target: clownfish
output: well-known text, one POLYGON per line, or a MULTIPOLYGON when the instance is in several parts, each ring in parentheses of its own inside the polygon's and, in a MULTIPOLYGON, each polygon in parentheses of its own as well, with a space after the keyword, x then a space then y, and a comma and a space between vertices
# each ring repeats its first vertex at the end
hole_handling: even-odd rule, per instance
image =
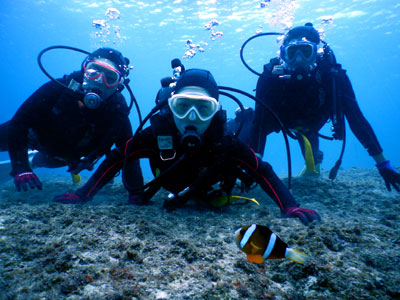
POLYGON ((235 232, 236 242, 239 248, 246 253, 248 261, 259 264, 263 263, 267 259, 277 259, 286 258, 298 263, 303 264, 308 261, 308 256, 294 249, 288 247, 288 245, 284 242, 274 233, 270 229, 265 226, 253 224, 241 227, 235 232))

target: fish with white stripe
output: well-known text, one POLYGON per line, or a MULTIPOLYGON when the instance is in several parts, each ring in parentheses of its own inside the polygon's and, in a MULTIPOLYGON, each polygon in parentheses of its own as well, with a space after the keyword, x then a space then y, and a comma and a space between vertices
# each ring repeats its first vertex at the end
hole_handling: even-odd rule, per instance
POLYGON ((235 233, 237 245, 242 251, 246 253, 248 261, 259 264, 263 263, 267 259, 277 259, 286 258, 298 263, 303 264, 308 261, 308 256, 294 249, 288 247, 288 245, 284 242, 274 233, 270 229, 265 226, 255 224, 251 224, 238 229, 235 233))

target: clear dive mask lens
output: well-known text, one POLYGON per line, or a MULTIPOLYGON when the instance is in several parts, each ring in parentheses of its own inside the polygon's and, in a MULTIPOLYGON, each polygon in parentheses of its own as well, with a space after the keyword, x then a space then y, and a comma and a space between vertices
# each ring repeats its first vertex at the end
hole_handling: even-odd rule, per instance
POLYGON ((317 45, 314 43, 306 41, 299 41, 301 42, 297 42, 291 43, 281 48, 281 57, 286 63, 291 64, 295 63, 297 59, 298 55, 299 56, 303 59, 302 60, 309 63, 313 62, 316 56, 317 52, 317 45))
POLYGON ((197 114, 198 118, 202 121, 207 121, 211 119, 215 114, 218 111, 219 105, 218 101, 214 98, 203 95, 179 94, 175 94, 168 100, 169 106, 171 110, 176 117, 180 119, 184 119, 193 111, 197 114))
POLYGON ((102 78, 104 85, 108 87, 113 87, 117 85, 121 82, 122 76, 121 72, 109 65, 105 63, 93 60, 89 60, 85 63, 84 70, 84 76, 90 80, 98 80, 102 78))

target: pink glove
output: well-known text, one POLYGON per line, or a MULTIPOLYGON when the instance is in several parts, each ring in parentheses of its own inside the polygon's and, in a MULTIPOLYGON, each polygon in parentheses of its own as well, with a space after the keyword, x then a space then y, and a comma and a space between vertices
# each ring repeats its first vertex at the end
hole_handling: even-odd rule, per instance
POLYGON ((321 219, 318 213, 314 210, 305 208, 293 207, 288 207, 282 211, 282 216, 286 218, 299 218, 301 222, 307 225, 315 220, 320 221, 321 219))
POLYGON ((37 188, 42 191, 42 184, 36 175, 32 172, 22 172, 24 173, 19 173, 15 175, 14 176, 14 183, 18 192, 20 192, 22 187, 22 190, 27 191, 28 189, 28 184, 31 189, 37 188))
POLYGON ((75 193, 70 193, 68 192, 61 195, 55 196, 53 200, 55 202, 57 202, 65 204, 82 204, 88 201, 88 199, 86 199, 79 195, 75 193))

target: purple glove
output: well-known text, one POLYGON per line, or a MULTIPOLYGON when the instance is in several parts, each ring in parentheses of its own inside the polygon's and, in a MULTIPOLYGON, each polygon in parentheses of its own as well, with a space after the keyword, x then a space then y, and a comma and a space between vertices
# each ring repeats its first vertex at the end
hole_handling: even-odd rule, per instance
POLYGON ((394 169, 389 160, 384 161, 384 162, 376 164, 376 168, 377 167, 380 174, 384 180, 388 191, 391 191, 391 184, 395 189, 396 191, 400 192, 400 174, 394 169))
POLYGON ((28 188, 28 184, 31 189, 37 188, 42 191, 42 184, 36 175, 32 172, 22 172, 24 173, 19 173, 14 176, 14 183, 18 192, 20 192, 22 187, 22 189, 27 192, 28 188))
POLYGON ((286 218, 299 218, 301 222, 307 225, 315 220, 320 221, 321 219, 319 215, 315 210, 303 208, 295 207, 287 207, 289 208, 285 208, 282 212, 282 216, 286 218))
POLYGON ((65 204, 82 204, 88 201, 89 200, 75 193, 70 193, 68 192, 61 195, 55 196, 53 200, 55 202, 57 202, 65 204))

